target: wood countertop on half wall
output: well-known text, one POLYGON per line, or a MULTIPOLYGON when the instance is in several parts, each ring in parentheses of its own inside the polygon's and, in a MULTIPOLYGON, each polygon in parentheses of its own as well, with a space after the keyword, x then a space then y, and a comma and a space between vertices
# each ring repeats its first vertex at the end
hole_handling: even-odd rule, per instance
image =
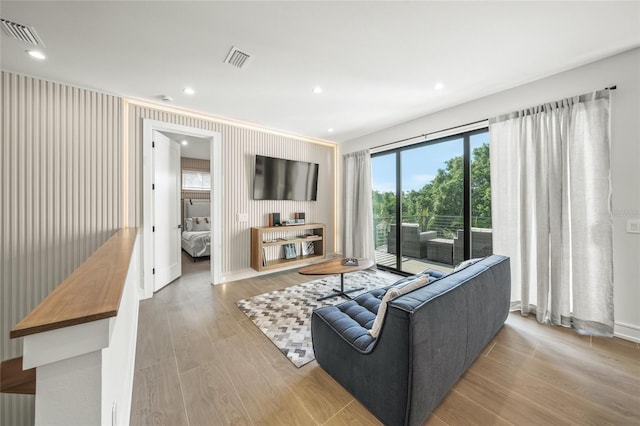
POLYGON ((15 338, 116 316, 118 311, 122 293, 130 263, 138 228, 125 228, 117 231, 70 275, 61 283, 35 308, 11 330, 10 337, 15 338))

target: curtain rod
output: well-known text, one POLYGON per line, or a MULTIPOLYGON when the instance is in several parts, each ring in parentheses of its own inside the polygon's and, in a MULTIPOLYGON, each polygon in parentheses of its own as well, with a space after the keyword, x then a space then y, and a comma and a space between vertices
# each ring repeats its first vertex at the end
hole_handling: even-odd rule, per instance
MULTIPOLYGON (((391 145, 408 141, 413 139, 422 138, 427 138, 427 136, 437 133, 445 132, 451 130, 461 127, 464 127, 473 125, 488 121, 488 119, 485 119, 477 121, 451 127, 432 132, 422 134, 402 139, 372 147, 369 149, 376 149, 391 145)), ((618 86, 614 85, 609 87, 606 87, 602 90, 616 90, 618 86)))
POLYGON ((455 126, 450 127, 445 129, 441 129, 433 132, 430 132, 403 139, 383 144, 370 148, 371 149, 377 149, 386 146, 403 142, 419 138, 425 138, 430 135, 438 133, 444 132, 455 129, 482 123, 489 121, 486 119, 455 126))

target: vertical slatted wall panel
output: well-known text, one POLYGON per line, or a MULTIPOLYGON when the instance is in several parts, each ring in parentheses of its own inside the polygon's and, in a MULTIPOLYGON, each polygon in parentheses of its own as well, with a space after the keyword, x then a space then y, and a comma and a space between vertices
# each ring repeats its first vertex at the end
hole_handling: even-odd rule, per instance
MULTIPOLYGON (((1 194, 0 198, 1 254, 1 359, 8 359, 22 355, 22 339, 9 339, 9 331, 121 225, 121 169, 122 99, 108 95, 2 71, 2 125, 0 159, 1 194)), ((13 425, 33 424, 34 397, 2 394, 0 424, 13 425)))
POLYGON ((131 160, 129 204, 129 226, 142 226, 142 119, 150 119, 202 129, 221 133, 223 163, 222 241, 223 253, 213 255, 222 255, 222 274, 250 270, 250 227, 268 225, 268 212, 280 212, 283 218, 293 218, 293 212, 306 212, 309 221, 327 223, 327 251, 333 250, 334 214, 334 177, 335 167, 332 147, 299 140, 293 137, 288 137, 176 113, 169 112, 135 104, 129 106, 129 156, 131 160), (252 201, 253 163, 255 154, 319 163, 318 202, 292 201, 252 201), (248 213, 249 221, 245 223, 236 222, 236 213, 248 213))

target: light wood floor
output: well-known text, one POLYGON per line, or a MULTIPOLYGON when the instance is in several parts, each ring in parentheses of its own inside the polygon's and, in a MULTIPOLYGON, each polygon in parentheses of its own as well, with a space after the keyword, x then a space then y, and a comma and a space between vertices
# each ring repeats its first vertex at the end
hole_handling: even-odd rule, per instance
MULTIPOLYGON (((132 425, 366 425, 380 423, 314 362, 299 369, 289 362, 235 305, 237 300, 318 278, 286 272, 215 286, 209 285, 209 262, 185 263, 183 277, 159 292, 152 299, 141 301, 131 420, 132 425)), ((640 345, 623 340, 580 336, 569 330, 539 325, 535 320, 511 313, 505 326, 427 420, 427 425, 638 425, 640 417, 640 345)))

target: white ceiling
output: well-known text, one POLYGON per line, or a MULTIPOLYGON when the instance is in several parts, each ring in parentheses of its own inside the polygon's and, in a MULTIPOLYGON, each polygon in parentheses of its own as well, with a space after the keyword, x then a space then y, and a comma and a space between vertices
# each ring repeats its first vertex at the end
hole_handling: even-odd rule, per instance
POLYGON ((246 121, 299 134, 341 142, 442 109, 587 63, 640 45, 640 2, 357 2, 227 2, 107 1, 45 2, 1 0, 0 11, 2 18, 33 26, 44 41, 47 60, 38 62, 23 53, 30 46, 1 34, 1 69, 159 103, 160 94, 173 97, 172 106, 246 121), (223 62, 232 45, 254 55, 248 67, 242 71, 223 62), (192 97, 181 92, 184 86, 192 86, 196 92, 192 97), (316 84, 324 88, 321 95, 311 93, 316 84), (437 81, 446 84, 441 92, 433 89, 437 81))
POLYGON ((167 131, 162 131, 163 134, 176 143, 180 144, 180 153, 182 157, 201 159, 210 159, 211 148, 209 139, 169 132, 167 131), (186 141, 186 145, 182 143, 186 141))

